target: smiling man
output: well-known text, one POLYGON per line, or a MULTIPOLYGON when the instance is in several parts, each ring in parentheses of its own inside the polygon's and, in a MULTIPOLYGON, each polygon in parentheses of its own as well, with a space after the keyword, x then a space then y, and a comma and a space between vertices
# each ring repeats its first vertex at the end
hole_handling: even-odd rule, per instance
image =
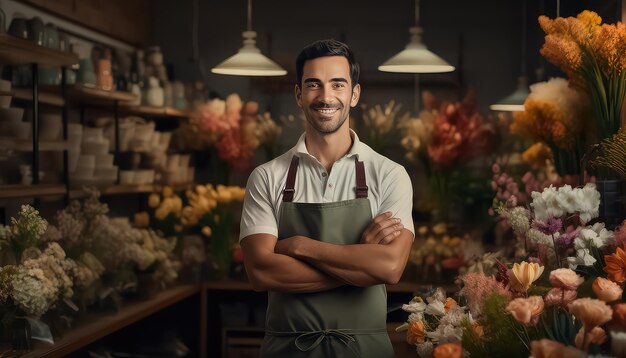
POLYGON ((396 284, 404 270, 414 235, 412 219, 412 185, 403 167, 380 155, 363 143, 349 127, 349 110, 359 102, 361 88, 358 82, 359 68, 350 49, 343 43, 333 40, 322 40, 305 47, 296 59, 297 77, 295 97, 306 118, 305 132, 293 148, 281 156, 255 169, 248 181, 242 216, 240 241, 244 252, 246 270, 250 281, 257 291, 268 291, 268 306, 265 337, 262 349, 262 357, 393 357, 393 352, 386 329, 386 284, 396 284))

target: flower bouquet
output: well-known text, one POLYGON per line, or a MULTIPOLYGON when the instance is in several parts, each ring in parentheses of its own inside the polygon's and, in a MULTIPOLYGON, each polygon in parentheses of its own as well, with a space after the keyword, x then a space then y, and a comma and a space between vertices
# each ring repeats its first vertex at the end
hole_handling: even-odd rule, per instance
MULTIPOLYGON (((512 133, 543 143, 550 148, 551 158, 559 175, 576 175, 581 173, 581 162, 582 156, 585 151, 585 134, 589 132, 586 126, 589 110, 586 96, 577 89, 569 87, 566 80, 559 78, 553 78, 546 82, 537 83, 530 86, 531 92, 524 104, 524 111, 514 113, 510 129, 512 133)), ((535 146, 536 150, 543 148, 535 146)))
POLYGON ((151 193, 148 198, 148 205, 151 209, 150 212, 142 212, 135 214, 134 225, 141 228, 150 226, 165 237, 182 237, 184 227, 181 222, 183 202, 180 196, 175 193, 170 186, 164 186, 161 191, 151 193))
MULTIPOLYGON (((362 118, 362 122, 364 126, 363 134, 363 141, 375 151, 379 153, 384 154, 388 146, 391 141, 398 122, 397 117, 402 105, 391 100, 382 108, 380 104, 369 108, 366 104, 361 105, 363 113, 362 118)), ((400 121, 404 121, 409 117, 407 113, 400 121)))
POLYGON ((210 256, 220 276, 224 278, 230 274, 235 242, 233 228, 235 216, 244 197, 245 189, 237 186, 209 185, 197 185, 193 191, 189 190, 186 194, 189 204, 183 210, 182 224, 188 226, 190 230, 197 229, 203 236, 207 238, 210 249, 210 256))
POLYGON ((406 159, 421 164, 430 184, 430 193, 434 196, 432 205, 439 219, 446 220, 459 220, 465 213, 450 218, 452 209, 476 204, 475 198, 486 198, 488 193, 487 180, 481 167, 485 165, 477 160, 493 151, 495 140, 495 129, 475 109, 475 99, 473 93, 469 93, 463 101, 454 103, 444 102, 439 105, 430 93, 424 91, 424 108, 418 118, 404 119, 398 126, 404 131, 401 143, 406 151, 406 159))
POLYGON ((409 262, 417 268, 420 273, 419 281, 440 282, 450 282, 457 276, 458 270, 466 264, 465 249, 470 238, 468 234, 462 235, 455 235, 451 233, 445 223, 439 223, 432 226, 419 226, 416 237, 409 256, 409 262))

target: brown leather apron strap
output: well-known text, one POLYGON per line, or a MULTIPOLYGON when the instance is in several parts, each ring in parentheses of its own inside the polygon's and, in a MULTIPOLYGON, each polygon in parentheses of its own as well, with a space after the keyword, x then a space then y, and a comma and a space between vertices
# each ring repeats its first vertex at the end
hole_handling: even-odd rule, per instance
POLYGON ((368 187, 366 183, 366 180, 364 168, 364 163, 358 160, 358 157, 355 156, 356 176, 356 189, 355 187, 356 194, 356 198, 368 198, 368 187))
POLYGON ((287 177, 285 188, 283 192, 283 202, 292 202, 294 197, 295 189, 295 183, 296 175, 299 163, 299 157, 295 155, 292 158, 287 177))

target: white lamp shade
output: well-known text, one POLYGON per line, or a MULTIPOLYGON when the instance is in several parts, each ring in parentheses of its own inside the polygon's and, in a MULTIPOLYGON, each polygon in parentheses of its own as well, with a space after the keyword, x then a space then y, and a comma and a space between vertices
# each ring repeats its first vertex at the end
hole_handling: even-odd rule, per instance
POLYGON ((526 77, 518 77, 518 87, 513 93, 494 104, 490 106, 490 109, 496 111, 524 111, 524 103, 529 94, 528 86, 526 77))
POLYGON ((417 27, 412 27, 409 32, 412 34, 411 41, 404 50, 389 59, 379 66, 378 70, 385 72, 410 73, 441 73, 454 71, 455 67, 451 65, 443 59, 430 51, 426 47, 421 41, 421 28, 417 27))
POLYGON ((236 54, 226 59, 215 67, 210 70, 213 73, 229 75, 250 76, 282 76, 287 74, 287 71, 271 60, 262 54, 255 44, 256 31, 246 31, 243 33, 244 41, 244 45, 236 54))

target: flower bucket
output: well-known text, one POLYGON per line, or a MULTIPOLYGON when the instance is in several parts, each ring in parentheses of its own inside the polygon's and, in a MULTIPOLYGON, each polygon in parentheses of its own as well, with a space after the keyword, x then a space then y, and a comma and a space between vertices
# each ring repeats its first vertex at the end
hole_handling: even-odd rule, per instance
POLYGON ((596 182, 597 188, 601 195, 599 211, 599 216, 609 229, 613 229, 619 225, 624 219, 624 209, 622 202, 623 190, 621 190, 622 184, 620 180, 599 180, 596 182))

